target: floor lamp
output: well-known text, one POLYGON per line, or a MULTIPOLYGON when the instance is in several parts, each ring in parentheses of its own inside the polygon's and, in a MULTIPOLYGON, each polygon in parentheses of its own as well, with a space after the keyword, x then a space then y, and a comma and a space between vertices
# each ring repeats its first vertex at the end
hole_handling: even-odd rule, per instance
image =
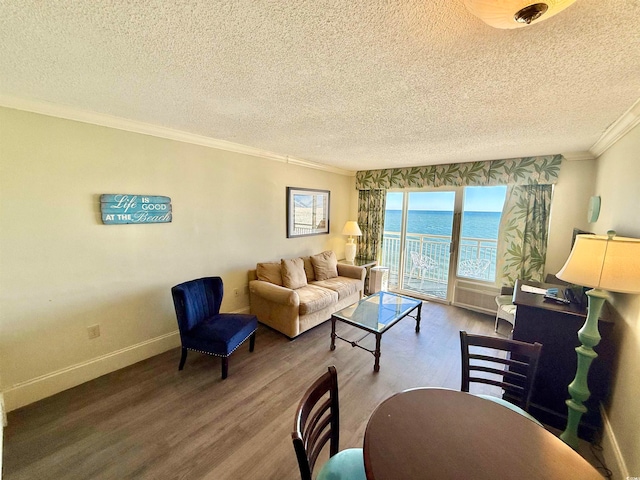
POLYGON ((562 269, 555 276, 564 281, 593 289, 586 292, 588 299, 587 319, 577 335, 582 345, 576 348, 577 356, 577 370, 574 380, 569 384, 568 389, 571 398, 566 401, 568 408, 567 427, 559 437, 574 449, 578 449, 578 427, 581 417, 588 409, 582 404, 591 396, 587 383, 588 372, 592 362, 598 355, 593 349, 601 340, 598 328, 598 320, 604 303, 608 296, 607 292, 630 293, 640 293, 640 239, 617 237, 614 231, 609 231, 606 236, 586 235, 578 235, 568 259, 562 269))

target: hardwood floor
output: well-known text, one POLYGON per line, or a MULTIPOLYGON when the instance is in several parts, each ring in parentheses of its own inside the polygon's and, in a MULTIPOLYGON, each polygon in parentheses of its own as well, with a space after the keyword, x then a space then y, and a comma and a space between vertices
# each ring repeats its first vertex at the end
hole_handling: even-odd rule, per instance
MULTIPOLYGON (((415 321, 405 318, 382 336, 381 372, 373 373, 373 355, 338 340, 335 351, 330 351, 330 322, 326 322, 292 341, 261 325, 258 331, 255 351, 250 354, 247 342, 230 357, 229 376, 224 382, 220 377, 220 359, 190 352, 184 370, 178 371, 180 349, 175 349, 10 413, 5 431, 4 480, 38 479, 299 479, 299 474, 290 436, 295 409, 303 392, 330 365, 335 365, 338 372, 341 413, 341 448, 361 447, 367 420, 377 405, 388 396, 405 389, 426 386, 459 389, 460 379, 459 329, 493 336, 493 317, 436 303, 424 303, 422 311, 421 333, 415 334, 415 321)), ((362 331, 338 323, 338 333, 349 338, 360 338, 362 331)))

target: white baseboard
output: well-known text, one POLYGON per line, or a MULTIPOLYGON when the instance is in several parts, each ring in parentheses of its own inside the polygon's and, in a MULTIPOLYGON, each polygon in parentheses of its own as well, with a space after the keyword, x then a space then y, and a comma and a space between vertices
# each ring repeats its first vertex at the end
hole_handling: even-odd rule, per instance
POLYGON ((7 423, 6 413, 4 401, 4 396, 2 392, 0 392, 0 409, 2 417, 0 423, 0 480, 2 479, 2 470, 3 448, 3 430, 7 423))
POLYGON ((630 477, 630 475, 616 439, 606 412, 602 406, 600 408, 603 421, 603 437, 602 439, 603 455, 605 463, 612 472, 612 480, 625 480, 630 477))
POLYGON ((46 374, 12 386, 2 392, 4 398, 6 411, 11 411, 104 375, 180 346, 180 340, 178 330, 104 355, 99 357, 46 374))
POLYGON ((4 403, 4 396, 0 391, 0 407, 2 415, 2 420, 0 423, 0 480, 2 479, 2 470, 3 448, 3 430, 6 425, 6 413, 4 403))

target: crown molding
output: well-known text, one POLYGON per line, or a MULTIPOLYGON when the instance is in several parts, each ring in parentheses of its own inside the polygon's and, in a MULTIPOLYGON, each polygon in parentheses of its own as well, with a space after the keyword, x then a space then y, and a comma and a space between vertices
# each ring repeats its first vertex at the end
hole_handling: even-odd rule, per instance
POLYGON ((625 113, 609 126, 598 140, 589 150, 596 158, 603 154, 606 150, 614 144, 627 133, 640 123, 640 98, 625 113))
POLYGON ((36 101, 0 94, 0 106, 85 123, 146 135, 247 155, 284 163, 321 170, 346 176, 355 176, 355 172, 321 164, 244 145, 195 134, 188 132, 105 114, 93 112, 43 101, 36 101))
POLYGON ((575 152, 561 153, 565 160, 570 161, 578 161, 593 160, 596 158, 592 152, 588 151, 583 151, 579 152, 575 152))
POLYGON ((325 165, 305 160, 292 157, 287 157, 287 163, 294 165, 321 170, 342 175, 347 176, 355 177, 356 172, 325 165))

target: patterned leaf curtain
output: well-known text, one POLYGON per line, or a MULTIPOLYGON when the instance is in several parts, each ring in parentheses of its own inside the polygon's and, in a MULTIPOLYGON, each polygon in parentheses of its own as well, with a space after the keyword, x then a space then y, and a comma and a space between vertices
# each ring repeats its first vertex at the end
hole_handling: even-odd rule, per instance
POLYGON ((362 232, 362 236, 358 237, 358 257, 366 259, 377 259, 382 243, 382 238, 386 200, 386 191, 379 189, 377 190, 371 189, 369 190, 359 190, 358 223, 362 232))
POLYGON ((529 280, 542 282, 544 278, 544 270, 546 259, 549 219, 553 185, 522 185, 509 187, 501 221, 498 245, 497 284, 513 286, 516 279, 529 280))
POLYGON ((502 160, 416 167, 363 171, 357 171, 356 176, 356 186, 357 190, 381 189, 428 188, 464 186, 520 185, 541 184, 556 184, 563 156, 559 155, 528 157, 502 160))
POLYGON ((509 187, 503 215, 499 244, 502 248, 497 273, 497 284, 513 284, 516 278, 541 280, 545 265, 548 224, 552 187, 557 182, 563 155, 537 156, 491 161, 378 170, 360 171, 356 173, 356 187, 359 191, 359 204, 358 221, 363 231, 358 250, 365 258, 376 258, 381 248, 386 194, 387 189, 394 189, 505 185, 509 187))

